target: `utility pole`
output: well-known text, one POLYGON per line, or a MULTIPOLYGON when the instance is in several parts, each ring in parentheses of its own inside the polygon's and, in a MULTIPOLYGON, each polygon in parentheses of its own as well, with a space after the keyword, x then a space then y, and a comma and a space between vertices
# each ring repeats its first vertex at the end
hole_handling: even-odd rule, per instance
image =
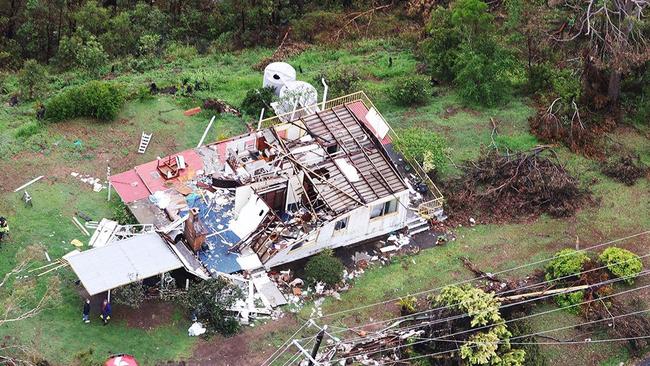
POLYGON ((308 365, 309 366, 314 366, 314 364, 313 360, 315 360, 323 338, 326 332, 327 326, 328 325, 324 325, 323 327, 317 335, 316 339, 316 343, 314 345, 308 365))

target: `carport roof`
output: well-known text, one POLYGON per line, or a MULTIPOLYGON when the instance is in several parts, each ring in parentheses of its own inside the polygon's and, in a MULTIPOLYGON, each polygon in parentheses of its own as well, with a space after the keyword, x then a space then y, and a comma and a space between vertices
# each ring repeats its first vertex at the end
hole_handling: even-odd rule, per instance
POLYGON ((182 263, 160 236, 154 233, 135 236, 121 241, 114 242, 104 247, 91 249, 70 257, 67 260, 87 291, 90 296, 140 280, 183 267, 182 263))

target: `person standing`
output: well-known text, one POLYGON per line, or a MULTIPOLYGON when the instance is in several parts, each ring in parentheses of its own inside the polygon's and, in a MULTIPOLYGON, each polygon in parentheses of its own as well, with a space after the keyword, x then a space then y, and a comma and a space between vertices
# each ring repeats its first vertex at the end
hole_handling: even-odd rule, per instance
POLYGON ((90 300, 88 299, 86 299, 83 309, 83 316, 82 321, 83 319, 84 323, 90 323, 90 317, 89 319, 90 309, 90 300))
POLYGON ((9 227, 7 219, 4 217, 0 217, 0 243, 2 242, 6 234, 8 237, 9 233, 9 227))
POLYGON ((100 317, 103 321, 103 325, 107 325, 111 315, 111 306, 107 299, 105 299, 102 304, 102 313, 100 317))

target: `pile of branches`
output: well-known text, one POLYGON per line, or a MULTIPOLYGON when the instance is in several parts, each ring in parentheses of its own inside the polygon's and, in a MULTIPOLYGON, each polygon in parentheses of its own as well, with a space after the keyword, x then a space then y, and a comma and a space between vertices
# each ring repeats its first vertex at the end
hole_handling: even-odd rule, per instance
POLYGON ((634 185, 637 180, 643 177, 646 173, 647 169, 641 161, 639 156, 634 156, 628 154, 628 155, 612 160, 608 161, 603 164, 602 171, 605 175, 629 186, 634 185))
MULTIPOLYGON (((530 119, 530 127, 533 134, 544 141, 555 143, 561 143, 566 146, 572 151, 590 157, 602 155, 602 151, 599 147, 598 140, 601 131, 592 126, 587 126, 587 121, 584 121, 584 116, 581 116, 580 111, 575 101, 571 101, 570 106, 562 106, 562 102, 561 98, 556 98, 546 110, 539 110, 537 114, 530 119)), ((602 127, 609 126, 606 122, 602 127)))
POLYGON ((454 220, 464 222, 471 217, 475 217, 477 221, 486 222, 521 221, 536 217, 545 212, 553 217, 564 217, 573 215, 589 197, 588 191, 580 188, 577 179, 572 177, 562 166, 553 152, 549 158, 542 155, 547 147, 540 147, 531 151, 512 155, 501 155, 495 150, 491 150, 475 162, 471 162, 465 167, 463 176, 452 183, 447 203, 449 211, 454 220))

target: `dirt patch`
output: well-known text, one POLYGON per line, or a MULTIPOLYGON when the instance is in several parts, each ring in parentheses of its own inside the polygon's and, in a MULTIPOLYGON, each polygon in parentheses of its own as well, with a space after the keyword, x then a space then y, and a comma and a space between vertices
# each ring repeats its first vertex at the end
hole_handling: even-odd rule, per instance
POLYGON ((187 365, 198 366, 209 366, 213 365, 230 366, 237 366, 260 365, 277 349, 272 345, 262 341, 267 336, 276 332, 284 332, 288 329, 293 330, 298 328, 298 324, 293 317, 286 316, 283 318, 268 322, 262 325, 251 327, 247 327, 238 334, 229 338, 225 338, 220 336, 216 336, 208 340, 201 340, 195 349, 193 356, 187 360, 187 365))
POLYGON ((463 176, 451 182, 448 186, 452 192, 448 197, 448 206, 451 222, 466 223, 470 217, 480 217, 482 223, 523 222, 533 219, 545 212, 553 217, 569 217, 589 199, 589 193, 578 186, 578 180, 570 175, 560 164, 554 154, 542 156, 543 148, 539 148, 529 152, 512 155, 501 155, 495 150, 491 150, 483 155, 478 161, 466 163, 463 176))
POLYGON ((146 330, 151 330, 162 325, 167 324, 171 322, 175 307, 173 303, 168 302, 148 301, 142 304, 138 309, 130 311, 124 306, 125 310, 121 312, 124 319, 128 327, 134 328, 138 328, 146 330))

